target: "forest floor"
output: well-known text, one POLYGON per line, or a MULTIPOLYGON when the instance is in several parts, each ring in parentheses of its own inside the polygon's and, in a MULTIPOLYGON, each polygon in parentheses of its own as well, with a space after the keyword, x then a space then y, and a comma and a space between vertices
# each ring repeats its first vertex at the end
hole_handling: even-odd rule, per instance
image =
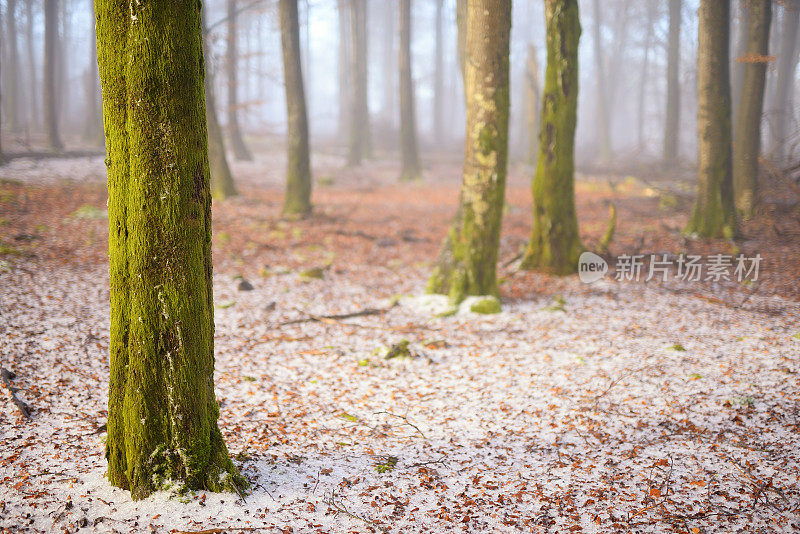
POLYGON ((214 204, 216 390, 221 409, 219 423, 235 461, 254 487, 249 495, 162 492, 138 503, 106 482, 104 453, 109 327, 105 174, 102 158, 13 162, 0 170, 0 366, 17 374, 9 382, 33 413, 29 421, 18 412, 8 387, 0 387, 0 529, 16 532, 201 532, 447 532, 791 532, 800 529, 800 233, 796 206, 765 208, 737 243, 689 240, 680 233, 690 210, 674 180, 662 183, 676 194, 664 195, 652 180, 612 176, 578 176, 577 204, 584 244, 593 249, 607 227, 609 201, 618 207, 618 224, 610 255, 642 253, 761 254, 764 258, 757 283, 616 281, 611 274, 595 284, 519 271, 515 259, 530 230, 530 169, 515 165, 510 176, 500 258, 502 312, 491 316, 463 311, 442 317, 448 303, 423 295, 425 282, 457 203, 460 170, 455 160, 429 164, 423 183, 397 184, 397 165, 381 158, 355 170, 342 169, 338 156, 315 154, 314 216, 297 222, 280 219, 283 161, 277 154, 260 154, 256 162, 233 165, 242 196, 214 204), (372 309, 373 313, 347 318, 323 317, 372 309))

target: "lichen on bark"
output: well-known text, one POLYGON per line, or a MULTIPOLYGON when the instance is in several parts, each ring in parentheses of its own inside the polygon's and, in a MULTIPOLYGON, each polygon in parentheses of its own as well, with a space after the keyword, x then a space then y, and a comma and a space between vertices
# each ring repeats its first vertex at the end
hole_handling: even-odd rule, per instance
POLYGON ((217 424, 219 412, 213 389, 214 343, 211 248, 211 212, 203 79, 204 75, 200 4, 194 0, 157 0, 142 2, 95 1, 99 69, 103 92, 103 112, 106 143, 109 199, 109 252, 111 285, 110 378, 106 452, 109 482, 130 491, 134 499, 144 498, 170 480, 180 481, 189 488, 216 491, 245 488, 246 482, 232 464, 217 424))
POLYGON ((581 31, 577 0, 546 0, 545 7, 547 30, 547 60, 541 117, 539 153, 535 175, 532 183, 533 199, 533 230, 522 263, 523 269, 534 269, 561 275, 576 272, 579 257, 584 249, 579 237, 574 198, 574 144, 577 115, 578 89, 578 47, 581 31))
POLYGON ((437 260, 427 286, 428 292, 449 295, 453 302, 459 302, 469 295, 499 295, 496 268, 505 191, 508 141, 510 1, 469 0, 468 4, 465 69, 467 93, 467 123, 463 179, 458 212, 437 260))

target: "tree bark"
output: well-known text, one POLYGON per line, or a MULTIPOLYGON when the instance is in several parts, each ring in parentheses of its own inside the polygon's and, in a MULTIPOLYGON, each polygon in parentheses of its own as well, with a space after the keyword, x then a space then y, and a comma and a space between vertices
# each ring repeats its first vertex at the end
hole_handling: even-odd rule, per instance
POLYGON ((7 55, 8 63, 6 68, 8 73, 7 93, 6 97, 7 121, 9 131, 19 131, 21 124, 21 118, 19 112, 21 108, 19 99, 21 95, 20 86, 20 76, 18 56, 17 35, 17 0, 7 0, 6 9, 7 46, 8 50, 7 55))
POLYGON ((701 0, 699 9, 698 38, 698 191, 693 213, 686 229, 687 233, 709 238, 733 237, 736 231, 732 179, 732 150, 729 41, 730 27, 729 20, 730 0, 701 0))
POLYGON ((56 89, 56 61, 59 56, 56 47, 58 36, 58 0, 44 0, 45 25, 44 36, 44 73, 43 77, 44 83, 43 93, 44 101, 43 106, 45 118, 45 126, 47 138, 47 145, 51 150, 60 151, 64 148, 59 133, 59 113, 56 89))
POLYGON ((351 113, 349 119, 349 145, 347 163, 351 166, 360 165, 363 159, 370 156, 370 134, 367 83, 367 57, 366 34, 367 4, 366 0, 350 0, 351 46, 350 82, 353 92, 351 100, 351 113))
POLYGON ((538 162, 532 185, 533 197, 533 230, 521 266, 526 269, 536 269, 555 274, 575 273, 583 246, 580 240, 574 200, 574 142, 577 117, 578 85, 578 48, 581 30, 577 0, 546 0, 545 7, 547 35, 547 58, 538 162))
POLYGON ((413 80, 411 68, 411 0, 399 0, 399 39, 400 43, 398 59, 399 69, 399 79, 401 126, 401 181, 414 181, 421 178, 421 166, 419 156, 416 125, 414 91, 413 80))
POLYGON ((244 142, 238 120, 238 79, 237 24, 237 0, 227 0, 227 46, 226 55, 227 91, 227 101, 228 131, 234 155, 238 160, 247 161, 252 161, 253 157, 244 142))
POLYGON ((798 57, 798 29, 800 25, 800 0, 785 0, 779 49, 777 60, 777 77, 773 99, 773 103, 776 107, 774 127, 771 131, 771 151, 775 159, 782 163, 788 155, 789 125, 793 117, 792 108, 792 93, 798 57))
POLYGON ((733 149, 733 177, 735 205, 740 216, 746 219, 751 217, 758 198, 758 160, 761 144, 761 122, 763 110, 765 79, 768 60, 769 32, 771 21, 771 0, 748 0, 746 9, 748 13, 747 42, 744 57, 739 60, 744 67, 744 73, 739 104, 733 149))
POLYGON ((680 59, 680 33, 682 4, 681 0, 669 0, 669 19, 667 63, 667 92, 665 125, 663 151, 663 161, 665 165, 671 166, 677 163, 679 152, 680 97, 679 67, 680 59))
POLYGON ((26 57, 28 65, 28 96, 30 107, 30 112, 29 123, 32 129, 38 128, 40 124, 39 105, 38 95, 40 87, 38 83, 34 48, 33 25, 33 2, 29 1, 25 3, 26 9, 26 57))
POLYGON ((508 150, 509 98, 509 48, 511 20, 511 0, 469 0, 466 35, 466 71, 467 121, 463 178, 458 213, 437 260, 427 286, 428 292, 446 294, 456 303, 471 295, 499 295, 496 267, 504 202, 508 150))
POLYGON ((298 0, 279 0, 279 7, 287 112, 287 180, 283 214, 287 216, 306 216, 311 210, 311 178, 309 148, 309 133, 301 60, 298 8, 298 0))
POLYGON ((246 482, 233 466, 217 423, 219 412, 213 389, 214 345, 211 245, 211 210, 204 103, 201 4, 195 0, 156 0, 141 3, 97 0, 97 39, 106 133, 109 203, 109 246, 111 293, 110 383, 106 451, 109 481, 115 486, 130 490, 134 500, 142 499, 172 480, 182 481, 189 489, 219 491, 245 487, 246 482))
POLYGON ((527 55, 525 79, 526 129, 527 142, 526 155, 526 162, 530 165, 535 165, 537 160, 539 149, 539 137, 541 101, 541 86, 537 53, 534 45, 529 43, 527 55))
POLYGON ((439 146, 443 145, 444 127, 443 123, 444 103, 444 64, 443 19, 443 10, 444 0, 436 0, 435 26, 434 91, 433 128, 434 142, 439 146))
POLYGON ((595 61, 597 94, 596 98, 597 124, 597 132, 598 154, 600 162, 608 162, 611 158, 610 126, 608 88, 602 42, 602 25, 600 5, 599 0, 594 0, 593 34, 594 48, 593 53, 595 61))
POLYGON ((238 194, 228 162, 222 130, 218 119, 214 83, 214 69, 211 59, 211 52, 209 46, 206 19, 206 7, 204 3, 201 10, 203 33, 204 37, 203 44, 205 76, 204 80, 205 98, 205 109, 207 129, 211 195, 215 200, 224 200, 238 194))

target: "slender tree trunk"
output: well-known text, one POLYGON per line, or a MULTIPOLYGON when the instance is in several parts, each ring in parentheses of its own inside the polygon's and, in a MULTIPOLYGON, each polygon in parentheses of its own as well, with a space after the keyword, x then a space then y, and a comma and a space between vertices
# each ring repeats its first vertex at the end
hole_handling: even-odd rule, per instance
POLYGON ((350 94, 350 84, 351 76, 349 70, 349 65, 351 58, 349 35, 349 20, 350 14, 348 5, 349 0, 337 0, 337 8, 339 28, 338 55, 338 94, 339 98, 338 121, 338 133, 340 138, 345 138, 349 130, 349 114, 352 109, 349 98, 350 94))
POLYGON ((642 70, 639 87, 638 106, 638 122, 637 126, 638 134, 638 147, 641 152, 645 147, 644 131, 644 127, 646 112, 646 90, 649 73, 649 66, 653 35, 653 28, 655 23, 656 9, 653 0, 648 0, 646 8, 647 10, 647 25, 644 56, 642 64, 642 70))
POLYGON ((244 142, 238 122, 238 63, 237 40, 237 0, 227 0, 227 42, 226 67, 227 77, 228 131, 233 151, 236 159, 250 162, 253 158, 244 142))
POLYGON ((776 160, 780 162, 784 161, 788 155, 789 129, 793 116, 792 103, 792 93, 798 57, 798 29, 800 25, 800 0, 787 0, 784 4, 784 11, 781 30, 780 47, 777 60, 777 80, 775 86, 775 95, 773 99, 776 108, 775 121, 772 136, 771 150, 776 160))
POLYGON ((347 163, 352 166, 361 164, 362 160, 370 155, 370 132, 367 87, 367 55, 366 36, 367 4, 366 0, 350 0, 351 30, 351 63, 350 68, 352 93, 351 106, 349 144, 347 163))
POLYGON ((667 93, 663 158, 664 165, 671 166, 677 162, 679 146, 680 100, 679 66, 680 60, 680 33, 682 4, 681 0, 669 0, 669 20, 667 62, 667 93))
POLYGON ((427 288, 430 293, 448 294, 453 302, 459 302, 469 295, 499 295, 496 268, 504 202, 508 147, 509 103, 509 62, 511 15, 511 0, 470 0, 468 6, 466 41, 467 122, 463 179, 458 213, 437 260, 427 288))
POLYGON ((41 124, 40 120, 38 100, 39 90, 39 86, 37 78, 36 63, 34 49, 33 24, 33 1, 25 2, 26 12, 26 57, 28 65, 28 96, 30 107, 30 112, 29 123, 35 129, 41 124))
POLYGON ((411 0, 399 0, 399 38, 400 42, 399 55, 399 79, 401 126, 401 181, 411 181, 418 180, 421 176, 421 166, 419 157, 416 126, 414 91, 413 79, 411 69, 411 0))
POLYGON ((72 102, 72 92, 73 88, 68 79, 70 71, 69 66, 71 58, 68 52, 70 49, 70 44, 69 21, 67 7, 68 0, 57 0, 60 6, 60 11, 56 45, 56 62, 55 66, 56 72, 56 105, 59 115, 59 124, 65 122, 69 123, 70 119, 69 113, 72 102))
POLYGON ((201 4, 195 0, 156 0, 141 3, 97 0, 97 39, 105 118, 109 200, 109 248, 111 291, 111 364, 106 451, 110 484, 130 490, 134 500, 144 498, 171 480, 182 480, 189 489, 218 491, 242 488, 247 484, 233 465, 216 422, 220 411, 213 391, 214 337, 211 248, 211 210, 204 103, 201 4))
POLYGON ((742 64, 745 65, 737 122, 735 142, 733 149, 733 174, 735 205, 739 214, 746 219, 751 218, 758 196, 758 160, 761 144, 761 123, 763 108, 766 68, 768 60, 769 28, 771 23, 771 0, 748 0, 747 7, 748 15, 747 44, 742 64))
POLYGON ((433 131, 434 139, 436 145, 443 145, 444 128, 443 124, 444 102, 444 82, 443 84, 444 72, 443 59, 444 55, 443 28, 443 10, 444 0, 436 0, 435 29, 435 54, 434 77, 434 88, 433 131))
POLYGON ((6 100, 8 113, 7 118, 8 129, 12 131, 19 131, 21 125, 20 108, 20 98, 21 94, 20 87, 20 75, 18 57, 17 34, 17 0, 7 0, 6 9, 7 46, 8 50, 7 56, 8 60, 7 69, 9 79, 8 79, 6 100))
POLYGON ((701 0, 699 9, 698 40, 698 172, 698 194, 693 213, 685 232, 711 238, 734 236, 736 228, 733 200, 732 173, 732 153, 729 40, 730 28, 729 20, 730 6, 729 0, 701 0))
POLYGON ((287 180, 283 214, 289 216, 306 216, 312 209, 310 198, 312 185, 311 178, 309 148, 309 135, 305 95, 301 64, 300 38, 297 0, 279 0, 279 6, 287 111, 287 180))
POLYGON ((593 26, 594 54, 596 74, 597 94, 596 100, 597 122, 597 140, 599 152, 599 161, 608 162, 611 158, 609 107, 609 101, 607 91, 607 83, 602 38, 602 25, 600 5, 599 0, 594 0, 593 26))
POLYGON ((98 76, 97 53, 95 29, 94 4, 94 0, 89 0, 89 8, 92 15, 91 37, 90 48, 90 58, 85 80, 86 92, 86 121, 84 127, 84 139, 92 144, 100 145, 104 142, 103 135, 100 97, 98 89, 98 76))
POLYGON ((205 109, 207 128, 209 166, 211 195, 215 200, 224 200, 230 197, 238 195, 228 162, 225 147, 224 139, 218 117, 215 94, 214 79, 215 72, 208 40, 208 34, 206 20, 206 4, 203 4, 201 11, 204 40, 203 45, 205 76, 204 80, 205 98, 205 109))
POLYGON ((383 59, 382 63, 383 77, 384 104, 382 113, 383 119, 391 130, 395 129, 397 112, 396 97, 397 87, 395 81, 397 52, 395 45, 396 30, 395 29, 395 21, 397 14, 395 10, 387 6, 384 10, 385 22, 383 45, 383 59))
POLYGON ((56 61, 59 56, 56 46, 58 29, 58 0, 44 0, 45 25, 44 36, 44 86, 43 91, 44 101, 43 105, 45 117, 45 124, 48 149, 59 151, 64 148, 59 134, 59 112, 57 104, 56 85, 56 61))
POLYGON ((583 246, 580 240, 574 200, 574 142, 577 117, 578 85, 578 48, 581 30, 577 0, 546 0, 545 5, 547 36, 547 58, 538 162, 532 185, 533 197, 533 230, 521 266, 526 269, 537 269, 555 274, 575 273, 583 246))
MULTIPOLYGON (((738 124, 737 117, 744 80, 745 63, 739 60, 747 54, 749 27, 749 12, 748 5, 750 0, 734 0, 736 6, 738 11, 738 23, 736 35, 736 48, 731 62, 732 66, 731 88, 734 131, 734 136, 736 131, 735 127, 738 124)), ((734 21, 737 17, 732 17, 732 26, 734 21)))
MULTIPOLYGON (((0 117, 0 165, 3 165, 5 162, 5 158, 3 153, 2 144, 2 130, 3 132, 2 123, 2 117, 0 117)), ((0 35, 0 63, 2 63, 3 53, 3 46, 4 44, 2 35, 0 35)), ((2 92, 0 86, 0 108, 3 102, 2 97, 2 92)))
POLYGON ((541 86, 537 53, 534 44, 528 44, 525 79, 526 129, 527 142, 526 161, 529 165, 535 165, 538 157, 539 147, 540 115, 541 105, 541 86))

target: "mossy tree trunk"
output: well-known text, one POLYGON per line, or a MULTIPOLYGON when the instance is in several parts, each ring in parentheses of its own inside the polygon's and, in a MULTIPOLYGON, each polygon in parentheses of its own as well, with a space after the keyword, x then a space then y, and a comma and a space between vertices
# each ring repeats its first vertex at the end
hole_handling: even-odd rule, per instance
POLYGON ((301 60, 298 8, 298 0, 279 0, 279 9, 287 110, 287 165, 286 190, 283 210, 283 214, 289 216, 306 216, 311 210, 311 178, 309 148, 309 132, 301 60))
POLYGON ((45 126, 48 149, 59 151, 64 148, 59 133, 59 114, 56 90, 56 61, 59 56, 56 47, 58 36, 58 0, 44 0, 45 27, 44 32, 44 82, 43 93, 44 101, 43 105, 45 120, 45 126))
POLYGON ((748 27, 741 30, 747 32, 747 43, 744 55, 740 62, 744 67, 744 71, 738 109, 733 150, 733 177, 735 205, 739 214, 746 219, 751 217, 758 198, 758 159, 761 147, 761 123, 763 108, 766 71, 768 61, 769 31, 772 14, 772 0, 748 0, 746 7, 748 27))
POLYGON ((732 170, 732 148, 729 43, 730 26, 729 22, 730 6, 729 0, 701 0, 699 10, 698 43, 698 192, 692 216, 686 229, 687 233, 712 238, 733 236, 735 232, 735 217, 733 201, 732 170))
POLYGON ((360 165, 362 160, 370 156, 370 134, 367 83, 367 0, 350 0, 351 58, 350 68, 352 96, 350 100, 351 110, 349 121, 349 144, 347 162, 351 166, 360 165))
POLYGON ((789 125, 792 118, 792 95, 798 58, 798 33, 800 29, 800 0, 783 0, 783 13, 780 36, 780 45, 777 56, 777 77, 774 89, 773 104, 775 108, 775 120, 771 130, 771 151, 774 157, 779 163, 783 163, 788 155, 790 134, 789 125))
POLYGON ((12 131, 17 131, 21 128, 21 123, 19 111, 21 107, 20 102, 21 93, 20 89, 20 76, 18 56, 17 35, 17 0, 7 0, 6 5, 6 20, 7 58, 8 62, 7 67, 8 77, 6 103, 8 129, 12 131))
POLYGON ((536 48, 533 44, 529 44, 527 54, 525 81, 526 128, 527 141, 526 154, 526 162, 530 165, 535 165, 537 160, 539 148, 539 137, 541 98, 541 87, 538 61, 536 48))
POLYGON ((511 0, 470 0, 468 4, 466 54, 467 122, 463 179, 458 212, 435 265, 427 286, 428 292, 449 295, 453 302, 459 302, 469 295, 498 295, 496 269, 505 191, 508 144, 509 104, 509 45, 511 18, 511 0))
POLYGON ((413 78, 411 68, 411 0, 399 0, 399 40, 400 44, 398 57, 399 73, 399 79, 401 132, 401 181, 413 181, 419 179, 421 175, 421 166, 419 156, 416 125, 413 78))
POLYGON ((211 210, 204 101, 201 8, 197 0, 154 0, 146 2, 95 1, 99 65, 102 88, 109 192, 109 246, 111 293, 110 379, 107 442, 108 478, 112 485, 130 490, 134 499, 144 498, 168 480, 181 480, 191 489, 220 491, 247 484, 232 464, 217 423, 219 412, 213 389, 214 346, 211 245, 211 210))
POLYGON ((522 263, 523 269, 536 269, 555 274, 568 274, 576 271, 579 257, 584 249, 579 237, 574 198, 574 144, 577 115, 578 89, 578 48, 581 30, 577 0, 546 0, 545 5, 547 40, 547 59, 537 166, 532 185, 533 197, 533 230, 522 263))
POLYGON ((667 89, 665 125, 663 147, 663 161, 666 166, 673 166, 678 160, 679 142, 680 96, 679 65, 680 61, 680 35, 682 4, 681 0, 669 0, 669 21, 667 55, 667 89))
MULTIPOLYGON (((213 199, 222 200, 238 195, 227 158, 224 139, 217 112, 214 84, 214 69, 211 63, 211 53, 206 38, 203 42, 204 50, 204 58, 205 78, 204 82, 206 107, 205 107, 206 115, 211 194, 213 199)), ((204 3, 202 9, 204 38, 208 35, 206 28, 206 8, 204 3)))
POLYGON ((233 152, 237 160, 251 161, 253 158, 243 139, 238 119, 238 63, 237 34, 237 0, 227 0, 227 38, 226 61, 227 87, 227 126, 233 152))

